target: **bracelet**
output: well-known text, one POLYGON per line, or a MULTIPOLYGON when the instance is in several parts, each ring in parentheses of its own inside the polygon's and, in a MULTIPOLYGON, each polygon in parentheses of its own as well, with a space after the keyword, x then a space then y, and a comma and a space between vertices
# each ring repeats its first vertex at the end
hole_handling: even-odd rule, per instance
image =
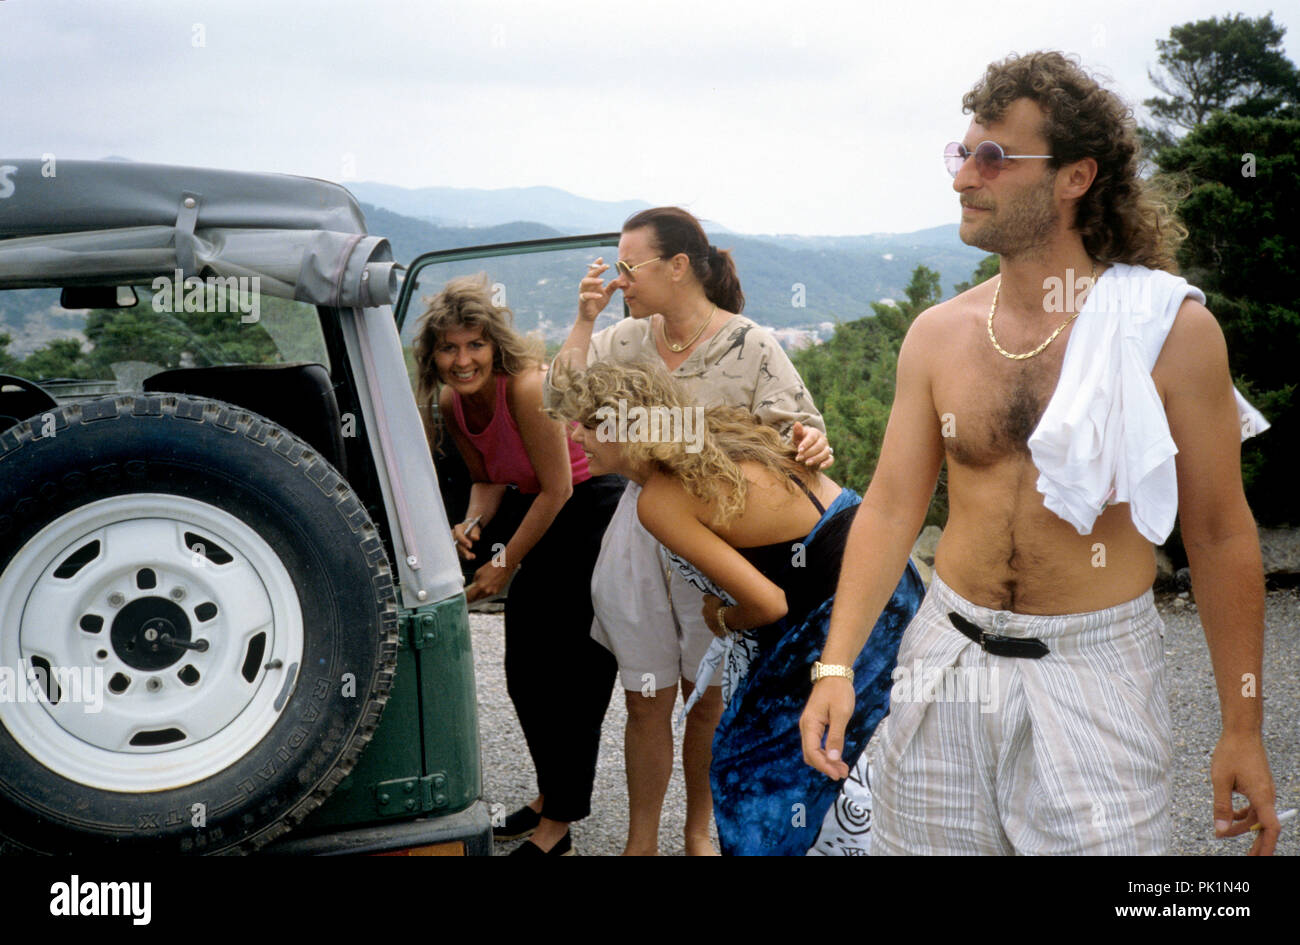
POLYGON ((824 664, 820 662, 814 662, 811 672, 811 679, 814 684, 821 678, 834 676, 846 678, 851 685, 855 676, 852 667, 836 664, 824 664))
POLYGON ((716 617, 718 629, 714 631, 717 636, 724 638, 733 632, 726 624, 724 612, 732 607, 732 605, 724 605, 719 607, 716 613, 716 617))

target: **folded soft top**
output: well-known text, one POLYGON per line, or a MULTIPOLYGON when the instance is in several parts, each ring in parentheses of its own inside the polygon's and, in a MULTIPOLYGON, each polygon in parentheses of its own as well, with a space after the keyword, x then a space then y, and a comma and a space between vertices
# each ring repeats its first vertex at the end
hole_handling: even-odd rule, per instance
POLYGON ((386 239, 366 235, 365 220, 356 201, 345 188, 329 182, 299 177, 107 161, 60 161, 53 167, 40 160, 0 160, 0 289, 84 284, 145 282, 181 270, 184 276, 258 276, 261 292, 316 304, 349 307, 387 304, 395 287, 391 250, 386 239))

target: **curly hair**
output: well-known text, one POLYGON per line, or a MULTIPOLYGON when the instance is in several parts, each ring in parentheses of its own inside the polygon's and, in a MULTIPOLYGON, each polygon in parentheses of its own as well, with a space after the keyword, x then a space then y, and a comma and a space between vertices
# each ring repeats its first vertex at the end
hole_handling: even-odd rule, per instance
POLYGON ((492 373, 517 375, 543 363, 545 351, 541 340, 520 335, 513 326, 513 314, 508 307, 494 305, 486 273, 450 279, 437 295, 427 300, 427 309, 421 317, 413 343, 417 385, 417 402, 426 412, 426 423, 434 416, 441 383, 435 361, 435 353, 446 332, 459 329, 478 328, 493 347, 492 373))
MULTIPOLYGON (((680 481, 689 494, 707 503, 714 511, 713 522, 723 526, 744 512, 749 484, 740 463, 755 463, 772 474, 787 490, 794 491, 793 476, 811 486, 819 475, 795 459, 796 452, 774 429, 761 423, 752 413, 740 407, 720 406, 705 408, 698 451, 693 451, 683 439, 665 438, 651 442, 633 440, 623 444, 635 464, 645 464, 680 481)), ((556 419, 596 428, 623 402, 629 411, 635 407, 687 411, 697 406, 685 389, 660 366, 650 363, 597 362, 581 372, 557 361, 550 380, 555 393, 546 412, 556 419)))
POLYGON ((1177 272, 1176 251, 1188 232, 1175 215, 1178 194, 1174 185, 1163 180, 1147 181, 1138 176, 1141 154, 1132 111, 1120 98, 1083 70, 1078 61, 1053 50, 1012 56, 990 65, 981 81, 963 97, 963 109, 982 125, 998 122, 1016 99, 1028 98, 1044 111, 1042 133, 1050 145, 1052 170, 1089 156, 1097 162, 1097 175, 1087 193, 1078 201, 1074 225, 1090 255, 1101 262, 1118 262, 1177 272))

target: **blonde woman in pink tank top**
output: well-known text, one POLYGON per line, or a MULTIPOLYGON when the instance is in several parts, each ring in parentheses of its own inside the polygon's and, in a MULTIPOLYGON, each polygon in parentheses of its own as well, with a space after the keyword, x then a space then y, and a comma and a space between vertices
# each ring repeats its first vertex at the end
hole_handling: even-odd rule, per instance
POLYGON ((527 509, 510 539, 479 566, 465 592, 468 602, 500 593, 517 569, 506 598, 506 682, 537 771, 539 794, 494 830, 500 840, 533 836, 511 855, 569 855, 573 849, 568 824, 588 815, 601 726, 612 691, 617 664, 610 653, 590 638, 591 612, 589 586, 602 535, 626 483, 618 476, 591 477, 583 449, 566 438, 564 427, 541 412, 544 374, 541 344, 516 333, 509 309, 494 304, 486 276, 455 278, 430 302, 415 339, 419 399, 432 446, 439 441, 433 406, 462 456, 473 480, 465 522, 452 528, 459 553, 467 560, 474 559, 473 545, 501 507, 507 488, 514 485, 527 509), (563 613, 548 605, 558 599, 567 602, 563 613))

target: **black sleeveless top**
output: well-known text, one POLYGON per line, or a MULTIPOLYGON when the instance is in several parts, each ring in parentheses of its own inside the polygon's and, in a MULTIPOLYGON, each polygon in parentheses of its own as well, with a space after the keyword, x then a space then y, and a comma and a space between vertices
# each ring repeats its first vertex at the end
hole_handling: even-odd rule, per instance
MULTIPOLYGON (((735 549, 753 566, 785 592, 789 610, 785 621, 800 622, 817 606, 834 594, 838 580, 845 541, 859 505, 855 504, 841 510, 821 524, 811 542, 804 546, 802 536, 793 540, 735 549)), ((791 479, 801 488, 824 518, 826 509, 801 480, 792 475, 791 479)))

